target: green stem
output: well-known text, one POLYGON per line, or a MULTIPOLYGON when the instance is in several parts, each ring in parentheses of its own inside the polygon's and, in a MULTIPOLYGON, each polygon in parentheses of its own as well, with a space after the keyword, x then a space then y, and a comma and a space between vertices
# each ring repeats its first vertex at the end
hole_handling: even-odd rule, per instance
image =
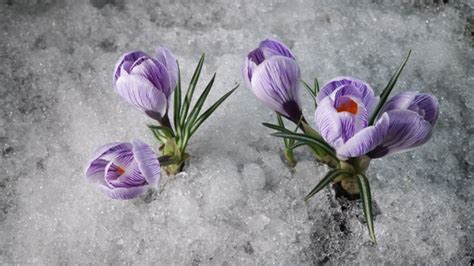
POLYGON ((289 149, 285 148, 284 154, 287 162, 288 166, 292 168, 296 166, 297 163, 295 159, 294 158, 294 153, 292 149, 289 149))
MULTIPOLYGON (((360 192, 359 188, 358 181, 355 175, 353 176, 340 176, 336 178, 335 183, 339 183, 343 193, 341 194, 346 194, 346 197, 350 199, 356 199, 360 197, 360 192)), ((345 161, 341 161, 340 164, 341 169, 347 170, 354 173, 360 173, 365 175, 365 173, 368 167, 370 162, 370 158, 366 156, 359 157, 351 158, 345 161)))

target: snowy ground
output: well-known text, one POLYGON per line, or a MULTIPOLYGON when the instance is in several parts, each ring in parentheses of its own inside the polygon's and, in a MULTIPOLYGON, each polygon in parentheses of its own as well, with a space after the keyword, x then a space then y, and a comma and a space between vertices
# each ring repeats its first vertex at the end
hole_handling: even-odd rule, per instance
MULTIPOLYGON (((472 264, 474 257, 473 207, 474 131, 474 56, 472 35, 474 24, 473 1, 450 1, 446 4, 434 4, 429 1, 372 1, 340 1, 287 1, 198 1, 140 1, 100 0, 83 1, 5 0, 0 2, 0 185, 0 264, 114 264, 207 265, 362 263, 393 263, 472 264), (280 157, 281 141, 267 135, 270 131, 259 125, 264 121, 274 121, 274 115, 255 100, 243 85, 203 127, 190 143, 189 151, 192 157, 185 172, 173 178, 163 178, 158 190, 134 201, 109 200, 83 178, 83 168, 95 147, 110 142, 140 138, 158 148, 144 124, 150 121, 125 103, 111 88, 113 66, 121 53, 138 48, 151 53, 156 45, 166 45, 175 52, 183 69, 184 80, 188 80, 201 52, 206 52, 207 58, 203 72, 204 81, 217 71, 217 81, 210 97, 213 101, 237 83, 243 83, 240 70, 244 55, 266 37, 276 37, 288 44, 298 57, 305 80, 316 77, 323 81, 342 74, 361 77, 378 90, 383 87, 408 50, 413 48, 413 55, 395 90, 412 89, 434 93, 441 102, 441 113, 432 141, 416 151, 374 161, 369 171, 377 213, 375 227, 379 245, 370 244, 359 203, 337 201, 329 188, 305 204, 301 199, 328 169, 314 162, 308 150, 301 149, 297 154, 300 162, 293 171, 284 166, 280 157)), ((305 97, 305 117, 312 117, 311 101, 305 97)))

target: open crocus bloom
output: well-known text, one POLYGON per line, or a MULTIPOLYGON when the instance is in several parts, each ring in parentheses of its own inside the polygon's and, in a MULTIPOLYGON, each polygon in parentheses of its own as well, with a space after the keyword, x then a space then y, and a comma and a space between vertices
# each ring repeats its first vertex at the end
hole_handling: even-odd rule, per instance
POLYGON ((287 46, 276 40, 268 39, 261 42, 259 47, 249 53, 245 60, 243 70, 243 76, 245 81, 252 92, 257 98, 269 108, 294 121, 298 122, 302 114, 299 102, 299 86, 300 70, 294 55, 287 46))
POLYGON ((97 149, 92 159, 88 164, 85 171, 85 175, 88 180, 92 182, 97 182, 102 192, 111 198, 116 199, 129 199, 137 197, 145 192, 151 186, 157 184, 161 176, 160 169, 160 164, 156 155, 148 145, 139 140, 135 140, 130 143, 124 142, 107 144, 97 149))
POLYGON ((353 157, 367 155, 372 158, 378 158, 386 155, 411 149, 424 144, 431 136, 432 128, 438 117, 438 103, 436 98, 431 94, 412 92, 404 92, 393 97, 387 101, 379 113, 378 119, 374 125, 369 126, 368 122, 379 100, 369 85, 358 79, 350 77, 342 77, 331 80, 323 86, 316 100, 318 104, 315 115, 316 125, 325 141, 335 148, 339 158, 344 160, 353 157))
POLYGON ((174 56, 169 49, 160 46, 156 51, 156 57, 151 57, 146 53, 139 51, 131 52, 126 54, 121 57, 116 65, 114 73, 114 85, 117 92, 128 102, 144 112, 152 118, 161 121, 168 109, 168 100, 176 86, 178 72, 176 60, 174 56))

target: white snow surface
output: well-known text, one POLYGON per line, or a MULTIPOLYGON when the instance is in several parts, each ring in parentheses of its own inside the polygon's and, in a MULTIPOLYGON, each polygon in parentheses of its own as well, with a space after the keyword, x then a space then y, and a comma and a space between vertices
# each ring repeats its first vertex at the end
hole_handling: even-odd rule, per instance
MULTIPOLYGON (((87 1, 7 0, 0 2, 0 173, 0 264, 31 264, 242 265, 381 264, 472 264, 474 257, 473 207, 474 131, 474 105, 473 1, 284 1, 139 1, 95 0, 87 1), (371 245, 359 203, 335 199, 332 189, 328 187, 306 204, 302 198, 324 175, 328 168, 314 161, 309 150, 304 148, 297 151, 298 165, 293 169, 286 168, 281 155, 282 140, 271 137, 261 122, 275 122, 274 114, 257 101, 245 86, 241 73, 243 58, 267 37, 277 38, 288 44, 297 56, 303 79, 309 81, 317 77, 323 82, 340 75, 352 75, 365 80, 379 93, 410 48, 412 56, 394 91, 413 90, 433 93, 440 101, 441 113, 431 141, 417 150, 372 161, 369 174, 375 206, 375 229, 379 245, 371 245), (151 53, 158 44, 168 46, 178 58, 185 83, 189 79, 201 53, 207 53, 199 89, 217 72, 217 79, 209 98, 211 103, 237 83, 242 85, 203 126, 189 143, 190 160, 184 172, 174 177, 163 177, 157 189, 135 200, 120 201, 107 198, 83 177, 84 167, 95 148, 106 143, 140 138, 158 150, 158 144, 144 125, 152 121, 123 101, 113 90, 112 73, 116 61, 123 52, 141 50, 151 53)), ((309 98, 303 91, 304 113, 311 121, 314 112, 309 98)))

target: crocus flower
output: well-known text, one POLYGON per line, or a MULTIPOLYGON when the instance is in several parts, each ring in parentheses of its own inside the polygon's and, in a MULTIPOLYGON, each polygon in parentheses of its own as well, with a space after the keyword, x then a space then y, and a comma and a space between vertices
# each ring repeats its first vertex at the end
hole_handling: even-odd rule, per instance
POLYGON ((137 197, 145 192, 151 186, 157 184, 161 176, 160 169, 160 164, 155 154, 148 145, 139 140, 134 140, 132 143, 122 142, 113 143, 105 145, 97 149, 92 159, 88 164, 85 171, 85 175, 88 180, 92 182, 96 182, 104 194, 114 199, 129 199, 137 197))
POLYGON ((261 42, 259 47, 249 53, 245 60, 243 70, 243 76, 247 85, 257 98, 269 108, 290 119, 296 122, 300 120, 302 114, 299 102, 299 88, 300 70, 294 55, 287 46, 276 40, 268 39, 261 42))
POLYGON ((174 56, 169 49, 162 47, 158 47, 154 58, 145 53, 140 51, 131 52, 124 55, 120 58, 116 65, 113 80, 116 91, 128 102, 140 110, 144 112, 150 117, 159 121, 164 117, 167 112, 169 103, 169 99, 176 86, 178 72, 176 60, 174 56))
POLYGON ((438 117, 438 101, 432 94, 413 92, 403 92, 393 97, 386 102, 378 115, 378 119, 374 125, 369 126, 368 121, 379 100, 369 85, 358 79, 351 77, 340 77, 330 81, 323 86, 316 99, 318 105, 315 115, 316 125, 325 141, 329 143, 336 151, 339 158, 344 159, 366 155, 372 158, 377 158, 398 152, 409 150, 427 142, 431 136, 432 128, 438 117))

